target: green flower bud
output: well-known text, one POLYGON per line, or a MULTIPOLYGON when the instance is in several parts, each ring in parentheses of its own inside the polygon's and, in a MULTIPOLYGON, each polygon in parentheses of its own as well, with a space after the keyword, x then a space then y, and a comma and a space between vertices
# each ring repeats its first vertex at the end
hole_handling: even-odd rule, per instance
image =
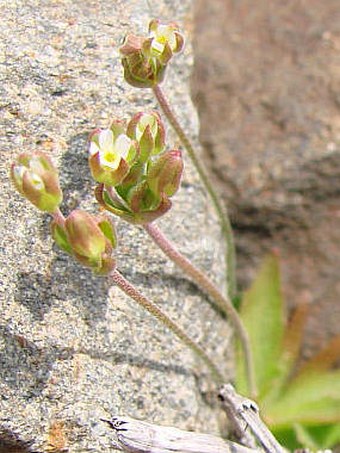
POLYGON ((127 36, 122 47, 119 49, 122 56, 122 63, 124 70, 124 76, 127 82, 133 86, 143 88, 151 88, 163 81, 167 64, 174 54, 180 52, 184 45, 184 39, 179 30, 178 26, 173 23, 166 25, 161 23, 157 20, 152 20, 149 25, 149 37, 142 37, 131 34, 127 36))
POLYGON ((31 154, 27 153, 23 153, 18 157, 17 162, 12 164, 10 174, 13 182, 17 190, 35 206, 40 210, 52 213, 58 208, 62 201, 62 192, 59 185, 58 173, 51 160, 48 156, 41 152, 36 152, 31 154))
POLYGON ((57 219, 53 220, 51 227, 53 237, 60 248, 71 254, 80 262, 84 265, 91 268, 97 273, 106 274, 112 270, 115 266, 115 261, 112 257, 113 248, 116 248, 116 236, 114 228, 109 219, 102 215, 96 217, 84 211, 78 210, 73 210, 63 223, 57 219))
POLYGON ((138 145, 125 134, 123 125, 118 121, 113 123, 109 129, 99 130, 94 131, 90 138, 89 155, 89 164, 92 175, 96 181, 112 186, 119 184, 126 176, 129 172, 131 166, 138 155, 138 145))
POLYGON ((65 222, 55 217, 52 221, 50 226, 51 230, 51 234, 54 240, 59 247, 60 248, 65 252, 72 255, 72 247, 69 242, 68 240, 67 233, 65 227, 65 222))
POLYGON ((151 211, 158 208, 161 200, 159 195, 150 190, 147 182, 143 181, 131 189, 128 195, 127 200, 129 207, 133 213, 141 213, 147 211, 151 211))
POLYGON ((141 224, 149 223, 154 220, 163 215, 171 208, 171 202, 164 193, 155 193, 151 190, 146 181, 144 181, 136 186, 130 191, 128 200, 129 206, 134 214, 135 222, 141 224))
POLYGON ((165 193, 169 197, 173 196, 178 191, 183 170, 183 162, 181 153, 178 149, 165 152, 161 155, 153 162, 151 164, 148 169, 147 178, 148 185, 153 192, 157 194, 165 193))
POLYGON ((122 57, 122 63, 124 70, 124 79, 131 85, 138 88, 151 88, 161 82, 164 78, 166 66, 162 63, 160 59, 154 58, 149 54, 150 42, 151 41, 146 38, 133 35, 128 35, 125 40, 120 50, 122 57))
POLYGON ((133 117, 128 124, 126 133, 128 137, 136 141, 139 145, 140 153, 139 162, 146 162, 150 155, 154 155, 160 153, 163 149, 165 145, 165 130, 159 114, 155 112, 148 113, 140 112, 133 117))
POLYGON ((133 224, 133 214, 128 207, 121 198, 116 195, 114 191, 110 190, 110 194, 103 184, 99 184, 95 189, 94 193, 96 199, 102 208, 118 216, 123 218, 129 222, 133 224))

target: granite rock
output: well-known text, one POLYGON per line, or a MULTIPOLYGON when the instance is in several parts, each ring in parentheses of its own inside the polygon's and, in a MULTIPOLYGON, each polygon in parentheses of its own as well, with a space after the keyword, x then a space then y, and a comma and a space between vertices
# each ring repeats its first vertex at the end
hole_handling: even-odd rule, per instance
POLYGON ((265 253, 272 248, 280 249, 285 297, 290 309, 300 303, 310 303, 310 313, 302 356, 309 357, 325 345, 330 338, 339 333, 340 317, 339 294, 340 242, 340 179, 339 50, 340 46, 339 5, 337 0, 303 2, 292 0, 250 1, 215 0, 211 2, 200 0, 195 3, 195 13, 193 97, 198 107, 201 127, 200 138, 214 179, 229 209, 235 233, 238 254, 238 276, 241 289, 247 287, 253 278, 265 253))
MULTIPOLYGON (((33 451, 110 452, 112 431, 101 419, 120 414, 181 428, 216 433, 219 428, 219 410, 205 398, 214 388, 207 370, 174 336, 103 278, 97 278, 58 250, 53 244, 49 232, 49 220, 15 193, 8 179, 9 164, 22 151, 44 150, 50 155, 60 170, 65 199, 61 209, 65 214, 77 206, 95 213, 98 208, 92 196, 93 183, 87 166, 86 143, 88 135, 94 128, 108 126, 112 118, 128 118, 137 111, 157 108, 151 92, 132 88, 124 82, 117 49, 128 32, 143 33, 152 17, 177 21, 187 34, 187 46, 169 69, 164 86, 190 135, 197 144, 198 119, 189 97, 188 81, 193 61, 191 46, 192 6, 191 1, 98 0, 63 0, 59 1, 19 0, 8 2, 1 0, 2 18, 0 25, 1 49, 1 159, 0 164, 2 195, 0 205, 1 227, 0 412, 0 451, 33 451)), ((162 255, 142 229, 117 220, 119 239, 117 258, 119 270, 143 292, 155 301, 212 354, 227 377, 232 374, 230 332, 227 324, 193 284, 162 255)), ((204 191, 191 164, 187 161, 183 186, 174 199, 174 209, 158 222, 168 236, 201 268, 206 270, 221 288, 224 282, 223 249, 218 223, 204 191)), ((169 145, 178 146, 178 140, 168 131, 169 145)))

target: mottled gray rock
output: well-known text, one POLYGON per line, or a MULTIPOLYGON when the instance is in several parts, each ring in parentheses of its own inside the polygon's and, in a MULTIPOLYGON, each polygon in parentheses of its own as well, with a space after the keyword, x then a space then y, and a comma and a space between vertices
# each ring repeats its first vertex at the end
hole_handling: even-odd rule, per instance
MULTIPOLYGON (((124 414, 158 423, 213 433, 219 431, 218 410, 207 403, 203 393, 214 389, 206 369, 175 337, 137 306, 103 278, 96 278, 54 247, 49 234, 49 220, 16 194, 8 180, 9 163, 22 151, 44 150, 50 154, 60 169, 65 198, 62 209, 65 214, 76 206, 95 212, 97 208, 92 196, 93 183, 87 167, 86 144, 88 134, 94 127, 107 127, 112 117, 128 117, 139 110, 156 108, 150 92, 131 88, 123 81, 117 48, 127 32, 143 32, 152 17, 179 22, 186 31, 188 43, 184 52, 175 59, 164 85, 191 136, 197 141, 197 119, 188 94, 188 82, 192 61, 190 34, 192 22, 190 1, 169 1, 151 2, 139 0, 119 1, 64 0, 56 2, 41 0, 20 0, 9 2, 1 0, 2 18, 0 25, 1 53, 1 226, 0 411, 0 451, 11 451, 6 439, 11 439, 16 445, 28 443, 32 451, 106 452, 110 450, 110 429, 100 419, 116 414, 124 414)), ((119 236, 118 267, 136 286, 158 303, 213 355, 226 375, 230 375, 230 332, 228 326, 207 302, 194 285, 160 253, 141 229, 117 221, 119 236)), ((187 162, 183 188, 174 199, 174 210, 159 222, 165 231, 199 267, 208 270, 217 283, 224 286, 223 249, 218 223, 194 171, 187 162)), ((169 130, 170 146, 178 145, 169 130)))
POLYGON ((327 340, 339 332, 340 318, 339 296, 340 240, 340 139, 339 4, 338 0, 299 2, 293 0, 251 1, 215 0, 211 2, 195 1, 196 8, 194 48, 195 55, 194 90, 200 117, 201 131, 200 136, 214 176, 229 207, 234 227, 238 253, 238 275, 243 288, 249 284, 263 255, 274 246, 281 251, 285 295, 290 307, 302 302, 309 302, 311 307, 304 353, 309 356, 325 344, 327 340))

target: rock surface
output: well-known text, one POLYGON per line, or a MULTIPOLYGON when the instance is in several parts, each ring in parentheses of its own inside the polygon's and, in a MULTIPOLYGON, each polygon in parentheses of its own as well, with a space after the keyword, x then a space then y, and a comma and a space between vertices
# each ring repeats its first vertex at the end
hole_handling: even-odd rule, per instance
MULTIPOLYGON (((54 247, 49 234, 49 221, 15 193, 8 179, 9 164, 21 151, 46 150, 60 169, 65 198, 62 209, 65 214, 76 206, 95 212, 97 208, 92 196, 93 183, 87 167, 86 144, 87 136, 94 128, 108 126, 112 117, 128 117, 139 110, 156 108, 150 92, 129 87, 123 80, 117 49, 127 32, 143 33, 152 17, 177 21, 186 31, 188 42, 184 53, 177 57, 169 71, 164 90, 171 95, 189 133, 197 141, 198 126, 197 117, 189 98, 188 81, 192 63, 191 38, 192 14, 190 1, 162 1, 155 3, 141 0, 119 1, 65 0, 58 1, 20 0, 9 2, 1 0, 2 18, 0 25, 1 49, 1 187, 1 247, 0 392, 0 452, 29 451, 110 452, 112 431, 100 419, 120 414, 187 429, 216 433, 219 426, 217 409, 206 402, 203 391, 214 390, 208 373, 192 354, 151 317, 103 279, 96 278, 54 247)), ((189 331, 191 336, 207 346, 207 352, 215 357, 226 376, 230 375, 230 332, 226 323, 204 299, 201 293, 156 248, 141 229, 117 221, 119 237, 118 266, 122 273, 189 331)), ((224 280, 223 255, 218 224, 195 172, 187 162, 183 188, 175 198, 173 211, 159 223, 172 240, 200 267, 207 270, 220 286, 224 280)), ((169 144, 178 145, 169 130, 169 144)))
POLYGON ((195 18, 193 95, 199 111, 201 128, 200 137, 214 177, 228 206, 233 222, 238 250, 238 273, 242 289, 248 285, 266 251, 274 247, 281 250, 285 297, 290 307, 303 302, 311 303, 311 314, 307 328, 304 355, 309 356, 340 331, 340 290, 339 279, 340 257, 340 97, 340 72, 339 57, 340 43, 339 2, 335 0, 324 2, 287 0, 251 1, 214 0, 210 2, 199 0, 195 4, 195 18))

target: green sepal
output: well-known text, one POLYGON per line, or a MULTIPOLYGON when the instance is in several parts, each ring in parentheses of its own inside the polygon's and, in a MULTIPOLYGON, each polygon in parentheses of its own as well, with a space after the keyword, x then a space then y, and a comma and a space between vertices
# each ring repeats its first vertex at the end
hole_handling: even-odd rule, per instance
POLYGON ((65 229, 54 220, 51 223, 51 233, 53 238, 56 243, 61 249, 67 253, 72 255, 72 248, 68 241, 67 236, 65 229))

